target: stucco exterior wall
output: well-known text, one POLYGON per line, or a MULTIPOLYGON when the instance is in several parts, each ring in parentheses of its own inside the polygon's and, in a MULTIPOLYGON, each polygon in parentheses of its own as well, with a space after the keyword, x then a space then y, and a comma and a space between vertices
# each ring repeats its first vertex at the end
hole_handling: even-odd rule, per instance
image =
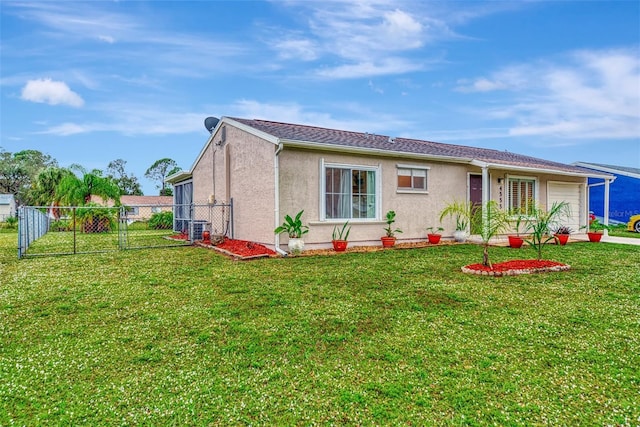
MULTIPOLYGON (((427 226, 444 227, 443 236, 450 237, 455 229, 455 222, 449 218, 439 221, 439 213, 451 201, 469 201, 469 174, 481 174, 483 170, 473 165, 401 158, 390 158, 321 152, 286 147, 280 155, 280 218, 287 214, 294 215, 304 208, 303 222, 311 227, 304 241, 311 247, 325 247, 329 245, 334 226, 344 224, 342 220, 322 220, 322 199, 320 179, 324 179, 322 171, 322 163, 338 164, 380 168, 381 187, 380 203, 377 220, 349 220, 352 226, 349 240, 353 245, 378 243, 384 232, 384 215, 389 210, 394 210, 397 214, 394 228, 399 228, 404 232, 397 235, 399 241, 412 241, 425 238, 427 226), (426 193, 399 191, 397 187, 397 165, 405 165, 428 168, 428 188, 426 193)), ((584 199, 585 178, 548 174, 535 174, 493 169, 489 173, 489 188, 491 200, 496 200, 502 209, 506 209, 507 197, 506 177, 513 176, 537 179, 538 202, 544 208, 547 204, 547 187, 549 182, 567 182, 582 184, 580 197, 584 199)), ((573 212, 573 222, 583 224, 586 220, 586 212, 581 208, 579 212, 573 212)), ((283 244, 288 241, 284 234, 281 240, 283 244)))
POLYGON ((234 218, 234 235, 236 239, 249 240, 259 243, 273 245, 274 239, 275 180, 274 163, 275 145, 225 123, 224 144, 217 144, 222 138, 222 127, 212 138, 213 143, 208 146, 193 169, 193 192, 195 204, 206 204, 214 197, 218 202, 227 203, 233 198, 234 218))
MULTIPOLYGON (((303 223, 310 225, 310 231, 305 237, 305 243, 311 245, 329 245, 334 226, 344 224, 342 220, 321 220, 322 198, 321 190, 322 162, 329 163, 380 168, 381 184, 380 205, 378 209, 378 220, 349 220, 352 226, 349 240, 354 244, 364 244, 379 243, 385 227, 384 217, 387 211, 392 210, 396 211, 396 221, 393 226, 400 229, 404 232, 397 235, 399 241, 422 239, 426 238, 426 227, 439 225, 439 213, 448 202, 467 199, 467 174, 470 169, 467 165, 412 160, 401 158, 389 158, 320 152, 286 148, 280 155, 280 213, 282 218, 286 214, 293 215, 304 208, 303 223), (402 192, 397 190, 397 168, 398 164, 422 167, 428 167, 428 191, 423 193, 413 192, 402 192)), ((452 223, 445 221, 446 234, 451 235, 454 228, 452 223)), ((282 235, 282 244, 287 242, 286 236, 282 235)))

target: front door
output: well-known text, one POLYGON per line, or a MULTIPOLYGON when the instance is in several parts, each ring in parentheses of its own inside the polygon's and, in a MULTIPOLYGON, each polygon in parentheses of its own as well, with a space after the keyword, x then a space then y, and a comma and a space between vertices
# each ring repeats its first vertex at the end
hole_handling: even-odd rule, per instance
MULTIPOLYGON (((477 209, 481 208, 482 204, 482 175, 478 174, 469 174, 469 201, 471 205, 472 209, 472 216, 475 216, 477 209)), ((477 229, 479 224, 474 224, 472 220, 471 227, 471 234, 478 234, 480 230, 477 229)))

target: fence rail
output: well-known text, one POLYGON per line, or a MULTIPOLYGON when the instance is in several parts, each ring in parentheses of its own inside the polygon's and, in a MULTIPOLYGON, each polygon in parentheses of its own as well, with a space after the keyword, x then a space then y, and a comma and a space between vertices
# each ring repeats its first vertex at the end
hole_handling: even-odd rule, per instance
POLYGON ((204 231, 233 238, 233 204, 209 205, 144 205, 113 207, 93 206, 20 207, 18 217, 18 257, 88 253, 94 253, 121 250, 190 245, 201 239, 204 231))

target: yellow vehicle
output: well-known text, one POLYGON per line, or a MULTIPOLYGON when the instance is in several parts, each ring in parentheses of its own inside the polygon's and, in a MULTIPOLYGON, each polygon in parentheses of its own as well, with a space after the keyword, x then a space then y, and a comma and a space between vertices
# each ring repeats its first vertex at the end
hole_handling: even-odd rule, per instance
POLYGON ((638 233, 640 233, 640 214, 638 214, 630 217, 629 221, 627 225, 627 230, 630 231, 634 231, 638 233))

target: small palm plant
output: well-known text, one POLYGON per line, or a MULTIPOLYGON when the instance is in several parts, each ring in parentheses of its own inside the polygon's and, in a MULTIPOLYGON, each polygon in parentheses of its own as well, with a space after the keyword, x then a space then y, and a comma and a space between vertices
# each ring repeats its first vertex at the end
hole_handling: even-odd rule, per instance
POLYGON ((545 244, 555 239, 550 230, 556 227, 561 218, 570 216, 570 205, 566 202, 554 202, 551 208, 547 211, 539 207, 533 209, 532 215, 527 218, 526 230, 530 233, 529 238, 524 240, 537 250, 538 260, 542 260, 542 249, 545 244))
POLYGON ((471 222, 475 229, 479 230, 483 245, 483 260, 482 265, 492 268, 492 265, 489 259, 489 244, 490 240, 508 227, 509 223, 509 216, 499 208, 498 203, 494 201, 489 201, 477 209, 475 209, 471 218, 471 222))

